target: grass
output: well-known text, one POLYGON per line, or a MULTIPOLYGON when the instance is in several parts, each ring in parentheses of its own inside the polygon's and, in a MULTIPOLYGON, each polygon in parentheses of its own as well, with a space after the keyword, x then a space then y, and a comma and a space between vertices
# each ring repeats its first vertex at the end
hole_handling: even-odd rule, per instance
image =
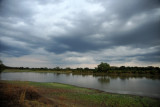
POLYGON ((144 97, 129 95, 113 94, 100 91, 91 89, 83 88, 78 87, 70 85, 55 83, 45 83, 35 82, 15 81, 1 81, 0 84, 1 89, 0 90, 0 94, 1 98, 0 100, 1 104, 3 104, 7 105, 11 107, 17 106, 30 107, 49 107, 53 106, 68 107, 160 107, 160 99, 156 99, 147 97, 144 97))

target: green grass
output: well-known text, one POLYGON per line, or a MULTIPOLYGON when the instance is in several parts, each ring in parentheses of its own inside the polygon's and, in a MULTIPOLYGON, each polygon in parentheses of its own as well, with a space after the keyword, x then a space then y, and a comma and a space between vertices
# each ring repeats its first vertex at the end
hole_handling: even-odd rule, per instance
POLYGON ((2 82, 9 83, 19 85, 24 85, 31 86, 41 91, 39 91, 39 92, 46 97, 50 99, 52 99, 65 104, 69 106, 69 105, 76 106, 85 106, 89 107, 92 106, 116 107, 160 107, 160 99, 156 99, 147 97, 143 97, 130 95, 114 94, 104 92, 92 89, 83 88, 70 85, 55 83, 49 83, 31 82, 13 81, 4 81, 2 82))

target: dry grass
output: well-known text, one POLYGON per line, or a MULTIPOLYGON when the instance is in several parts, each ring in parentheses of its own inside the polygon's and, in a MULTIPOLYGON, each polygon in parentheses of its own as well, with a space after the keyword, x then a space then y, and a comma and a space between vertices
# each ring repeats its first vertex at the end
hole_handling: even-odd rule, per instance
POLYGON ((19 102, 21 104, 23 104, 25 99, 26 90, 25 89, 22 93, 21 91, 19 102))
POLYGON ((20 85, 22 86, 18 85, 9 83, 6 83, 0 82, 0 103, 1 107, 45 107, 43 106, 51 107, 59 105, 57 104, 53 101, 44 97, 38 93, 37 89, 33 87, 29 86, 25 84, 26 85, 20 85))

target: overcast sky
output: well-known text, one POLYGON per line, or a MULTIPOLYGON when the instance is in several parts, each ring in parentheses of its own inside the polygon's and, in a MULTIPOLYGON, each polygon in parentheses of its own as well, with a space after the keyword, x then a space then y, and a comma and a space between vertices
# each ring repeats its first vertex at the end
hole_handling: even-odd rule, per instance
POLYGON ((57 66, 64 67, 88 67, 93 68, 101 62, 106 62, 114 66, 119 66, 123 65, 128 66, 160 66, 160 0, 0 0, 0 58, 3 62, 5 64, 9 66, 40 67, 48 67, 52 68, 57 66))

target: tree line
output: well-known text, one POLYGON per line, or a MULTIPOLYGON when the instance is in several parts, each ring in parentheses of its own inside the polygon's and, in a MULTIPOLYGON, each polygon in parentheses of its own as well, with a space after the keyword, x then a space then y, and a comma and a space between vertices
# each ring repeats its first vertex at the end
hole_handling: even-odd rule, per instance
POLYGON ((43 70, 48 71, 46 70, 53 71, 65 71, 63 72, 67 71, 65 72, 69 71, 74 72, 79 72, 86 73, 84 72, 99 73, 113 73, 117 74, 124 73, 131 73, 144 74, 148 73, 146 74, 160 74, 160 68, 158 67, 149 66, 147 67, 139 67, 135 66, 137 67, 122 66, 118 67, 114 66, 111 66, 107 63, 102 62, 96 67, 92 69, 87 67, 83 68, 72 68, 68 67, 64 68, 59 67, 51 68, 44 67, 38 68, 21 67, 11 67, 5 66, 2 62, 1 60, 0 62, 0 70, 2 73, 2 70, 7 69, 17 69, 24 70, 26 69, 33 70, 37 71, 35 70, 43 70))

